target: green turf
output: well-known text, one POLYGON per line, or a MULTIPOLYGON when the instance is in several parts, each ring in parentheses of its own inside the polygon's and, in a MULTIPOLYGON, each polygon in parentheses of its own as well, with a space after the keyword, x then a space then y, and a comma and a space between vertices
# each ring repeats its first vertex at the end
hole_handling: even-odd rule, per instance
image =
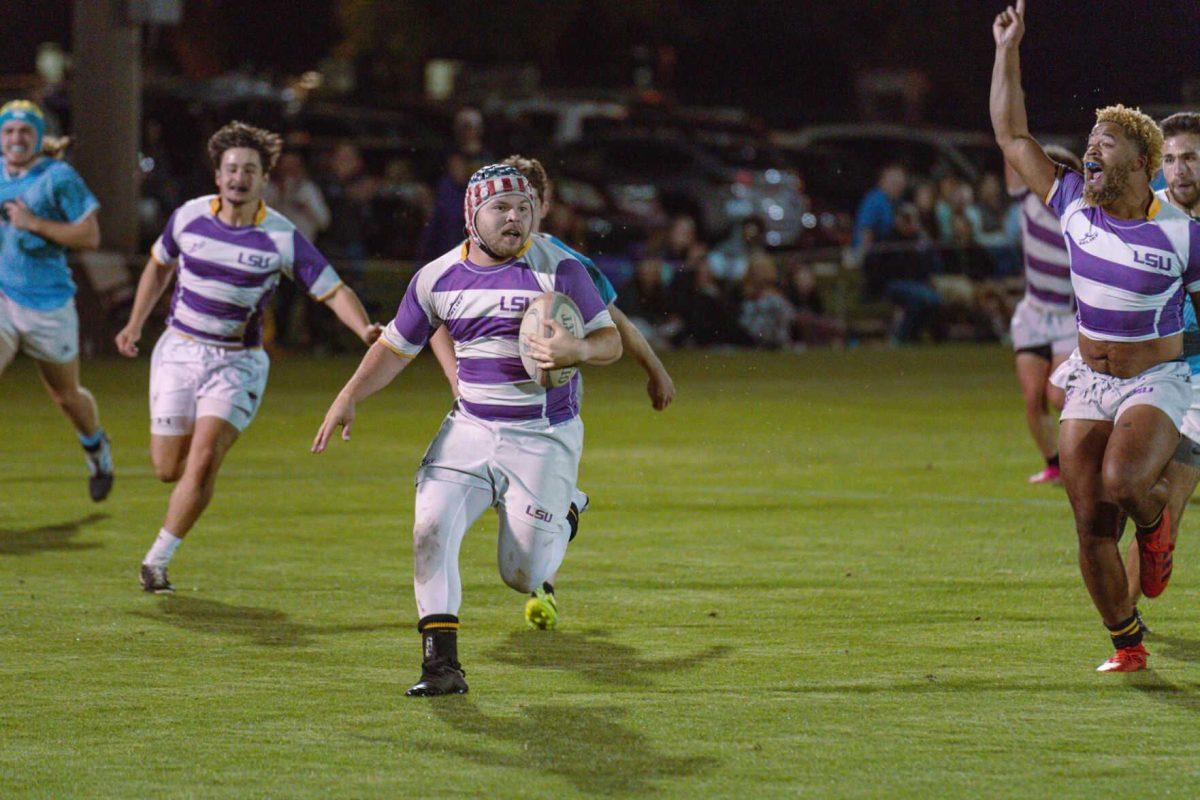
POLYGON ((316 458, 306 451, 324 410, 355 361, 276 360, 263 411, 228 459, 213 505, 173 562, 174 598, 146 597, 135 584, 136 568, 161 519, 168 490, 153 479, 147 459, 146 360, 87 362, 85 372, 115 442, 120 477, 112 499, 97 507, 86 500, 78 447, 23 360, 0 379, 4 432, 0 463, 0 797, 837 797, 1068 797, 1200 795, 1200 614, 1194 538, 1184 534, 1175 581, 1163 599, 1146 604, 1152 670, 1132 676, 1095 674, 1110 645, 1077 576, 1069 512, 1060 490, 1024 484, 1038 463, 1024 428, 1009 356, 998 347, 789 355, 673 355, 679 400, 665 415, 651 412, 634 364, 589 373, 583 482, 595 500, 562 570, 560 631, 525 631, 520 596, 503 586, 495 569, 494 516, 484 517, 464 543, 461 653, 472 689, 468 697, 412 700, 401 695, 419 672, 409 544, 415 468, 447 405, 448 394, 426 356, 392 388, 362 406, 352 441, 316 458))

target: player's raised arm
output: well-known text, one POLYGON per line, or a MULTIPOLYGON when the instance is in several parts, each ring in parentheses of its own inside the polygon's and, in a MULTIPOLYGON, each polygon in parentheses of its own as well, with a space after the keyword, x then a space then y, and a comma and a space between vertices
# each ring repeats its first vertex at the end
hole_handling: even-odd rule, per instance
POLYGON ((398 376, 411 361, 411 357, 399 354, 383 340, 377 340, 368 350, 356 371, 332 403, 314 439, 310 452, 319 453, 324 451, 331 436, 337 428, 342 427, 342 440, 349 440, 351 425, 355 417, 356 404, 382 389, 398 376))
POLYGON ((996 17, 993 28, 996 51, 990 94, 990 113, 996 139, 1007 161, 1017 172, 1028 187, 1039 196, 1045 198, 1054 183, 1057 168, 1029 132, 1023 91, 1020 76, 1019 45, 1024 33, 1025 0, 1017 0, 1016 6, 1010 6, 996 17))

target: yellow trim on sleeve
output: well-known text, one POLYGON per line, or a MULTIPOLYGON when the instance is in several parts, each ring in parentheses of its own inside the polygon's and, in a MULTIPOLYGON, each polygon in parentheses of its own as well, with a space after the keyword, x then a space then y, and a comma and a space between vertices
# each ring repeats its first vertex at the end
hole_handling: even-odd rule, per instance
POLYGON ((389 342, 386 337, 381 335, 377 340, 399 357, 410 360, 414 357, 410 354, 406 353, 402 351, 389 342))
POLYGON ((1159 214, 1162 209, 1162 204, 1157 195, 1152 193, 1152 201, 1148 209, 1146 218, 1148 220, 1152 220, 1159 214))
POLYGON ((318 302, 324 302, 332 296, 346 284, 340 279, 335 286, 325 293, 314 298, 318 302))

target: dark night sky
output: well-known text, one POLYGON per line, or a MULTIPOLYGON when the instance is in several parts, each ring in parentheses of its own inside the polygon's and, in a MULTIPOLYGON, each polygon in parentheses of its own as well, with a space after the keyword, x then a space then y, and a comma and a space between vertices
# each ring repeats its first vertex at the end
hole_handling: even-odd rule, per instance
MULTIPOLYGON (((746 106, 782 121, 853 118, 852 79, 858 69, 879 67, 923 69, 933 84, 927 116, 934 121, 976 128, 987 127, 986 95, 993 51, 989 24, 1001 5, 983 0, 926 0, 922 2, 692 2, 677 0, 642 3, 642 14, 624 10, 639 3, 514 0, 500 4, 444 0, 415 0, 409 6, 427 26, 420 52, 480 62, 537 60, 547 85, 576 86, 627 84, 633 44, 673 44, 678 57, 677 86, 686 100, 746 106), (504 30, 534 30, 552 6, 557 19, 555 39, 535 50, 514 44, 504 30)), ((1087 123, 1091 108, 1116 101, 1140 104, 1179 102, 1184 81, 1200 79, 1200 3, 1195 0, 1040 0, 1032 1, 1023 53, 1025 82, 1033 127, 1070 128, 1087 123)), ((272 0, 186 0, 189 15, 200 11, 229 35, 229 51, 245 62, 292 70, 313 65, 340 37, 331 3, 272 0), (278 36, 279 21, 286 19, 290 35, 278 36)), ((6 0, 0 44, 8 55, 1 72, 30 71, 37 43, 47 39, 68 41, 69 0, 6 0)))

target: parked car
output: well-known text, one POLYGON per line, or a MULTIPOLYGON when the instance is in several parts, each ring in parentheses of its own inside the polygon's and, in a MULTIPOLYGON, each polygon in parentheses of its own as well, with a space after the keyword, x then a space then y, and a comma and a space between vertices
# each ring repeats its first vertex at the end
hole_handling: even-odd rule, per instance
POLYGON ((790 246, 798 241, 804 229, 800 218, 807 209, 794 174, 773 166, 764 169, 755 158, 739 166, 734 155, 711 145, 706 146, 689 136, 673 132, 632 130, 591 137, 558 153, 554 158, 555 172, 602 186, 620 205, 653 198, 669 213, 687 212, 695 216, 706 238, 719 238, 741 220, 754 216, 762 219, 769 245, 790 246))
MULTIPOLYGON (((881 168, 889 162, 903 162, 914 174, 929 176, 949 171, 974 185, 984 169, 1002 169, 1002 163, 977 165, 960 148, 964 134, 883 124, 846 124, 816 126, 792 132, 775 132, 770 138, 803 178, 809 194, 843 211, 853 211, 863 196, 875 185, 881 168)), ((986 134, 970 134, 980 138, 970 141, 987 150, 986 134)))

